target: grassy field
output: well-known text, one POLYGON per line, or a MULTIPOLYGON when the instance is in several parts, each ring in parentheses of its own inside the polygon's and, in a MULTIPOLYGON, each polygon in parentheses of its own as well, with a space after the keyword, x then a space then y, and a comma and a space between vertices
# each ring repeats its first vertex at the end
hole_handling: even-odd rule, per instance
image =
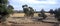
MULTIPOLYGON (((7 18, 7 19, 6 23, 7 21, 7 26, 53 26, 54 24, 41 22, 37 23, 37 22, 34 24, 30 24, 32 23, 28 24, 18 24, 23 22, 27 23, 28 22, 36 22, 34 21, 30 18, 26 18, 23 16, 26 14, 22 13, 15 13, 12 15, 11 13, 10 16, 11 17, 7 18), (24 17, 24 18, 20 18, 20 17, 24 17), (13 19, 13 17, 14 17, 14 18, 13 19), (19 18, 18 19, 18 17, 19 17, 19 18)), ((38 17, 38 14, 40 13, 34 13, 34 17, 38 17)), ((48 13, 44 13, 48 16, 51 14, 48 13)), ((1 23, 0 26, 2 26, 1 23)))
MULTIPOLYGON (((24 17, 25 14, 23 13, 13 13, 15 14, 9 16, 13 17, 24 17)), ((34 13, 34 17, 38 17, 38 14, 40 13, 34 13)), ((51 14, 48 13, 44 13, 48 16, 51 14)))

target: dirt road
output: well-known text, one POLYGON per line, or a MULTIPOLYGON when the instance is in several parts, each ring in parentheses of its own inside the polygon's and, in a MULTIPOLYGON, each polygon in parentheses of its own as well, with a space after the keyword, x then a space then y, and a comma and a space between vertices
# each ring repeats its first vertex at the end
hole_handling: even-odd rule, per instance
MULTIPOLYGON (((41 23, 39 24, 16 24, 6 25, 9 26, 53 26, 53 24, 49 23, 41 23)), ((3 26, 1 24, 0 22, 0 26, 3 26)))

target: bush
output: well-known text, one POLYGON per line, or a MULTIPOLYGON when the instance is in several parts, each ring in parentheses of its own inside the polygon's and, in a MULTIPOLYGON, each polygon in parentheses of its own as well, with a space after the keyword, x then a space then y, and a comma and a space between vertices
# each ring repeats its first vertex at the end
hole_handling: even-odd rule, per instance
POLYGON ((50 9, 49 13, 53 15, 54 12, 53 9, 50 9))
POLYGON ((59 8, 54 11, 55 17, 55 19, 56 17, 59 22, 60 20, 60 8, 59 8))

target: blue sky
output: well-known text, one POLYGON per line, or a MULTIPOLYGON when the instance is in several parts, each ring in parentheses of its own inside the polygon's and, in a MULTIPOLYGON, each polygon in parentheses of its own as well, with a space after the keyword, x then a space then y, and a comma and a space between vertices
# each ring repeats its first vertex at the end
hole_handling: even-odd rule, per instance
POLYGON ((40 11, 42 8, 46 11, 50 10, 51 9, 55 9, 60 7, 60 0, 9 0, 10 6, 11 4, 14 8, 14 10, 23 10, 22 5, 26 4, 31 7, 33 7, 34 11, 36 8, 36 11, 40 11))

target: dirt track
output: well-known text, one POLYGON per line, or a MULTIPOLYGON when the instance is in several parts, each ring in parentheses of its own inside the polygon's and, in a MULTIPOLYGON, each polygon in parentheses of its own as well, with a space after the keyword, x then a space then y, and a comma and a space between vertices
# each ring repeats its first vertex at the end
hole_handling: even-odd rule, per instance
MULTIPOLYGON (((41 23, 39 24, 16 24, 6 25, 9 26, 53 26, 53 24, 47 23, 41 23)), ((0 26, 2 26, 1 23, 0 26)))
MULTIPOLYGON (((19 19, 13 19, 8 18, 11 22, 11 20, 15 21, 11 23, 8 23, 7 26, 53 26, 53 24, 49 23, 45 23, 41 22, 38 24, 39 23, 33 24, 19 24, 13 23, 16 22, 17 21, 18 22, 25 21, 25 20, 22 19, 22 20, 18 18, 19 19)), ((18 14, 20 13, 16 14, 13 15, 15 17, 16 16, 17 17, 21 17, 19 16, 23 17, 24 14, 18 14)), ((31 21, 32 22, 31 20, 27 19, 26 21, 31 21)), ((1 26, 2 26, 1 22, 0 25, 1 26)), ((34 15, 37 16, 37 14, 34 15)), ((12 15, 11 15, 11 16, 12 16, 12 15)))
MULTIPOLYGON (((22 21, 16 20, 14 22, 10 21, 12 20, 12 19, 10 20, 9 18, 10 22, 7 23, 7 26, 53 26, 55 24, 48 23, 40 22, 38 23, 39 22, 33 23, 19 23, 22 21), (16 23, 15 24, 16 21, 20 21, 16 23)), ((28 20, 27 18, 27 22, 30 22, 28 20)), ((0 25, 1 26, 2 26, 1 22, 0 25)), ((13 20, 14 20, 15 19, 13 19, 13 20)))

